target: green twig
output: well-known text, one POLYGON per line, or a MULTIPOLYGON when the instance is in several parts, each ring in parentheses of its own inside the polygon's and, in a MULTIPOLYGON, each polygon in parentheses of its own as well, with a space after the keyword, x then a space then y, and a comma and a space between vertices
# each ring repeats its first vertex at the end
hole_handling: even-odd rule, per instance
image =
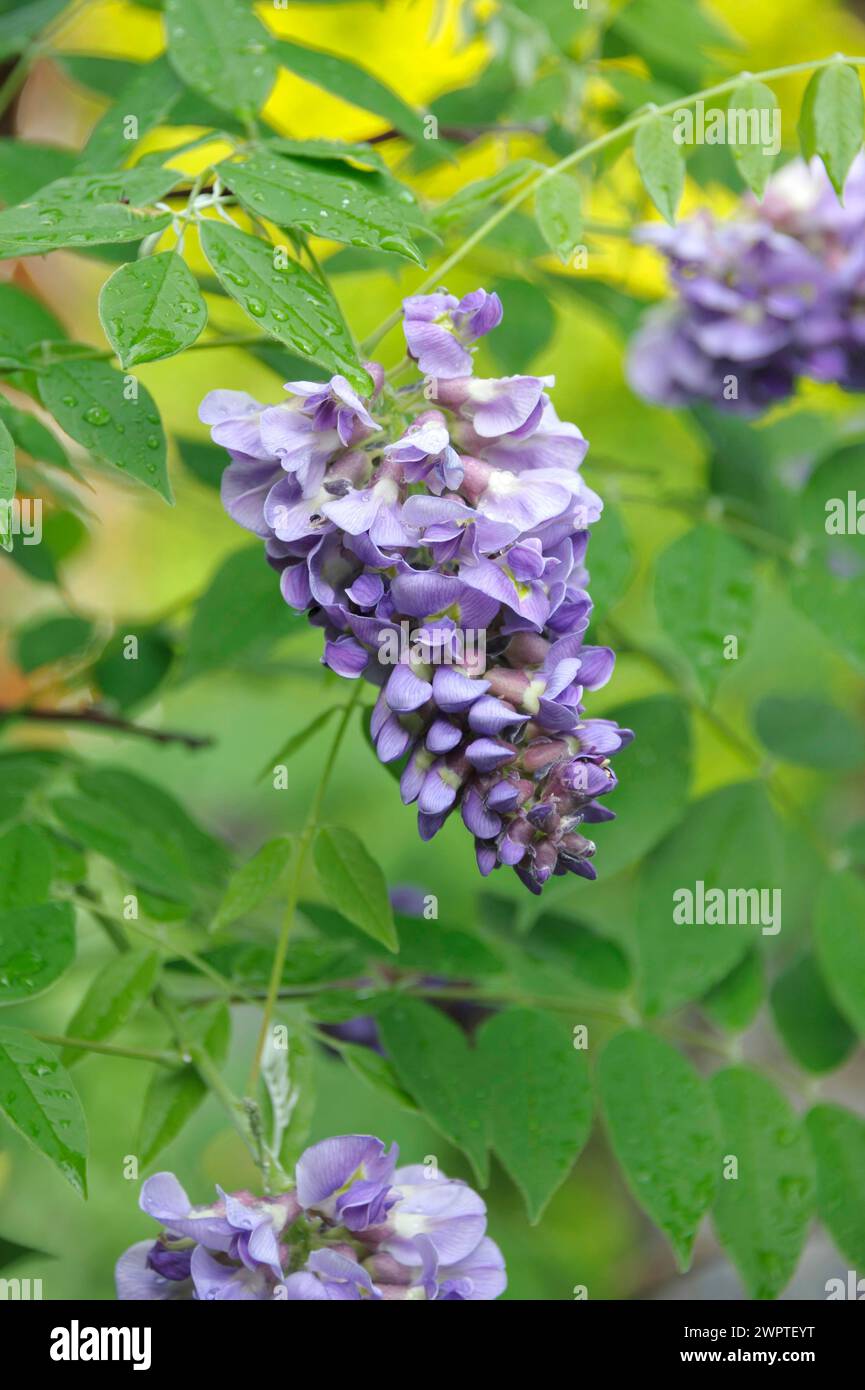
POLYGON ((317 828, 319 816, 328 784, 345 732, 361 692, 361 683, 357 682, 340 720, 312 803, 296 848, 287 901, 273 962, 256 1048, 250 1072, 247 1094, 253 1096, 256 1088, 263 1054, 280 988, 290 933, 293 926, 308 854, 317 828))
MULTIPOLYGON (((539 176, 525 184, 484 221, 413 293, 421 295, 428 293, 441 284, 444 277, 497 226, 551 178, 586 161, 625 135, 631 134, 653 118, 667 115, 705 100, 731 93, 745 78, 740 74, 684 97, 679 97, 659 106, 653 105, 635 114, 615 128, 581 146, 553 165, 547 166, 539 176)), ((865 57, 849 57, 838 54, 828 58, 815 59, 765 70, 748 76, 748 80, 765 81, 818 70, 839 61, 857 67, 865 66, 865 57)), ((402 310, 398 308, 391 313, 362 344, 364 352, 369 354, 379 342, 399 321, 402 310)))

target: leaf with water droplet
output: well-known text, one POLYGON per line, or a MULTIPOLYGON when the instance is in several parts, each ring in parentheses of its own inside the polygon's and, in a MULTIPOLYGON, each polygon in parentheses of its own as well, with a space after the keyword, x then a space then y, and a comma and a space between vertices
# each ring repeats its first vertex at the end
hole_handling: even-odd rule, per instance
POLYGON ((199 227, 205 256, 228 294, 247 310, 250 299, 259 300, 264 307, 263 315, 251 315, 268 332, 303 356, 333 372, 343 374, 363 395, 372 392, 371 380, 360 364, 341 313, 329 289, 293 259, 284 265, 276 263, 277 248, 269 243, 215 220, 207 220, 199 227), (285 318, 275 317, 278 308, 285 318))
POLYGON ((53 1162, 81 1196, 86 1196, 86 1168, 87 1134, 83 1109, 68 1074, 49 1047, 19 1029, 2 1027, 0 1031, 0 1110, 24 1138, 53 1162))
MULTIPOLYGON (((153 950, 138 949, 123 952, 115 956, 94 976, 84 997, 75 1011, 66 1029, 67 1036, 84 1040, 103 1040, 111 1036, 131 1018, 149 997, 157 981, 160 967, 159 956, 153 950)), ((83 1050, 67 1048, 60 1054, 63 1064, 70 1066, 87 1055, 83 1050)))
POLYGON ((35 906, 47 901, 52 878, 53 858, 50 840, 38 825, 20 824, 13 827, 0 837, 0 911, 35 906))
POLYGON ((75 175, 59 179, 37 192, 26 203, 0 211, 0 258, 43 254, 64 247, 75 248, 140 240, 168 225, 172 217, 165 211, 152 216, 143 209, 166 195, 182 176, 176 171, 156 165, 108 174, 75 175))
POLYGON ((70 904, 61 902, 47 902, 36 906, 10 909, 0 914, 0 1004, 14 1003, 41 993, 49 987, 71 964, 75 950, 74 911, 70 904))
POLYGON ((688 1268, 699 1223, 712 1202, 720 1173, 720 1150, 718 1128, 706 1083, 689 1062, 663 1039, 640 1029, 619 1033, 602 1052, 599 1074, 600 1090, 612 1144, 635 1198, 671 1241, 680 1269, 688 1268))
POLYGON ((260 24, 251 7, 237 4, 235 0, 166 0, 165 11, 169 59, 184 83, 220 108, 236 114, 257 114, 265 104, 277 75, 277 64, 273 54, 269 32, 260 24))
POLYGON ((80 170, 104 170, 126 161, 134 144, 150 130, 164 122, 183 93, 183 88, 165 55, 146 63, 136 64, 133 74, 118 93, 113 103, 96 124, 82 153, 78 166, 80 170), (137 139, 129 140, 130 116, 136 121, 137 139))
POLYGON ((159 418, 152 397, 140 382, 136 383, 137 399, 128 399, 126 377, 106 363, 99 361, 66 359, 39 377, 39 389, 43 404, 51 411, 60 426, 78 443, 172 503, 173 498, 167 472, 165 435, 161 427, 156 428, 151 421, 159 418))
POLYGON ((477 1059, 487 1100, 489 1142, 524 1196, 531 1222, 538 1222, 549 1200, 569 1173, 591 1132, 593 1104, 586 1054, 575 1049, 569 1029, 547 1012, 525 1008, 509 1008, 484 1024, 477 1038, 477 1059))
MULTIPOLYGON (((184 1065, 172 1071, 157 1067, 144 1099, 138 1146, 143 1166, 148 1166, 162 1149, 175 1137, 209 1093, 194 1065, 184 1065)), ((220 1001, 195 1009, 184 1021, 184 1042, 201 1045, 217 1064, 221 1064, 227 1051, 230 1032, 230 1014, 225 1004, 220 1001)))
POLYGON ((766 1078, 751 1068, 738 1066, 717 1073, 710 1083, 721 1122, 722 1152, 737 1159, 737 1176, 722 1176, 712 1215, 718 1238, 739 1271, 749 1296, 755 1299, 777 1298, 795 1272, 814 1207, 814 1162, 802 1125, 783 1095, 766 1078))
POLYGON ((418 999, 400 998, 387 1002, 377 1015, 383 1042, 401 1083, 418 1104, 431 1123, 467 1154, 480 1184, 485 1185, 488 1173, 486 1110, 479 1102, 479 1091, 485 1091, 478 1060, 459 1027, 436 1008, 418 999))
POLYGON ((817 1207, 821 1219, 828 1229, 838 1248, 853 1267, 861 1271, 865 1268, 865 1187, 861 1178, 865 1170, 865 1124, 861 1117, 834 1103, 820 1103, 806 1115, 806 1127, 816 1161, 817 1175, 817 1207))
POLYGON ((206 324, 207 308, 194 276, 180 256, 175 251, 167 251, 139 261, 130 262, 120 267, 103 286, 99 298, 99 314, 108 339, 125 368, 146 362, 167 358, 188 347, 197 339, 206 324))
POLYGON ((285 227, 292 227, 339 242, 397 253, 421 265, 425 263, 411 236, 411 225, 423 225, 419 210, 398 199, 399 185, 378 173, 336 171, 324 164, 292 159, 258 149, 242 162, 223 162, 217 169, 223 181, 249 210, 285 227))

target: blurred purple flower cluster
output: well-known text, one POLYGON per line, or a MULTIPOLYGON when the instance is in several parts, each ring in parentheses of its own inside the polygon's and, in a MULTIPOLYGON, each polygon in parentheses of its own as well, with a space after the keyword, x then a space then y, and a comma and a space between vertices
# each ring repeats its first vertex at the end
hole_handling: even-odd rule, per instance
POLYGON ((115 1272, 120 1300, 413 1300, 476 1301, 496 1299, 506 1287, 504 1260, 498 1247, 486 1234, 486 1209, 482 1198, 467 1185, 421 1165, 396 1168, 397 1145, 386 1152, 383 1142, 371 1136, 349 1135, 325 1139, 304 1151, 296 1166, 296 1188, 278 1196, 261 1199, 245 1191, 229 1194, 218 1188, 218 1200, 210 1206, 193 1206, 175 1175, 162 1171, 143 1182, 140 1207, 163 1226, 159 1238, 137 1242, 120 1257, 115 1272))
POLYGON ((651 310, 631 345, 628 368, 632 388, 651 401, 670 406, 707 401, 719 408, 753 416, 791 394, 800 376, 858 391, 865 387, 865 154, 860 153, 851 167, 842 206, 820 160, 791 162, 769 180, 762 203, 748 195, 738 216, 721 222, 706 211, 673 227, 650 224, 638 230, 637 240, 657 247, 667 256, 676 299, 651 310))
POLYGON ((571 871, 592 879, 594 846, 580 827, 613 817, 598 799, 617 785, 609 759, 632 735, 606 719, 584 719, 583 692, 604 686, 614 667, 613 651, 583 644, 591 608, 584 560, 590 527, 603 508, 579 471, 588 446, 576 425, 560 421, 546 391, 553 379, 522 376, 483 380, 472 375, 472 344, 502 320, 499 297, 480 289, 459 299, 444 291, 405 299, 403 323, 413 381, 394 387, 376 362, 367 364, 374 391, 362 400, 339 375, 327 383, 288 382, 288 401, 267 408, 240 391, 210 392, 199 413, 232 460, 223 477, 222 499, 232 518, 262 538, 287 602, 324 630, 324 662, 344 678, 364 677, 380 689, 369 728, 382 763, 403 761, 401 798, 418 804, 420 835, 431 839, 457 806, 474 840, 481 873, 508 864, 535 893, 552 875, 571 871))

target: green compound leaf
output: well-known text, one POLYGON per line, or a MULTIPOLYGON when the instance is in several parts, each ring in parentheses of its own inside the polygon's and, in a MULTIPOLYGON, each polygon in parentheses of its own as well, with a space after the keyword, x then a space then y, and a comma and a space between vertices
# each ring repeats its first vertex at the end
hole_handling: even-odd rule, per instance
POLYGON ((201 241, 206 257, 227 293, 238 302, 260 327, 304 357, 335 373, 342 373, 361 393, 370 394, 371 381, 359 362, 347 327, 329 289, 294 260, 287 257, 285 250, 220 222, 208 220, 200 226, 201 241))
POLYGON ((710 1084, 721 1121, 724 1168, 712 1214, 718 1238, 739 1271, 749 1296, 755 1299, 776 1299, 792 1277, 804 1244, 814 1205, 814 1163, 803 1127, 786 1100, 765 1077, 747 1067, 734 1067, 715 1074, 710 1084))
POLYGON ((677 1050, 658 1037, 639 1029, 618 1034, 606 1047, 600 1061, 600 1091, 613 1148, 635 1198, 671 1242, 680 1270, 688 1269, 699 1224, 714 1198, 720 1171, 718 1128, 706 1082, 677 1050))
POLYGON ((108 339, 125 369, 140 363, 167 358, 187 348, 199 337, 207 322, 207 308, 195 278, 181 257, 173 250, 120 266, 103 286, 99 296, 99 316, 108 339))
POLYGON ((477 1039, 478 1061, 488 1094, 489 1142, 523 1195, 531 1222, 536 1223, 556 1190, 566 1178, 588 1139, 592 1123, 592 1097, 586 1053, 574 1049, 571 1033, 559 1020, 542 1011, 518 1008, 506 1010, 486 1022, 477 1039))
POLYGON ((27 1141, 52 1161, 80 1196, 86 1196, 86 1167, 87 1135, 84 1113, 69 1076, 54 1054, 46 1045, 17 1029, 2 1027, 0 1031, 0 1111, 27 1141))
POLYGON ((83 447, 173 504, 173 497, 167 471, 165 434, 156 405, 147 389, 138 381, 132 393, 127 378, 102 361, 66 360, 39 377, 39 388, 42 401, 65 431, 83 447))

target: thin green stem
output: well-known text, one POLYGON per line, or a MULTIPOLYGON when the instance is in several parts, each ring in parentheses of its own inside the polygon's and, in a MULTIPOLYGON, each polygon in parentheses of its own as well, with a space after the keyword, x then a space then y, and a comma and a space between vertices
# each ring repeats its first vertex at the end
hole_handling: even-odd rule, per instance
POLYGON ((181 1060, 180 1054, 176 1052, 145 1049, 59 1035, 32 1030, 32 1036, 53 1046, 73 1049, 129 1059, 156 1063, 168 1066, 177 1066, 181 1060))
MULTIPOLYGON (((523 185, 485 220, 413 293, 425 295, 442 283, 442 279, 493 230, 551 178, 583 163, 625 135, 631 134, 653 118, 667 115, 705 100, 731 93, 743 80, 742 73, 684 97, 678 97, 659 106, 651 106, 633 115, 615 128, 579 147, 553 165, 548 166, 534 179, 523 185)), ((865 57, 853 57, 837 54, 827 58, 815 59, 765 70, 756 74, 749 74, 749 80, 767 81, 807 72, 813 72, 837 62, 843 62, 856 67, 865 66, 865 57)), ((401 313, 399 307, 383 321, 363 343, 363 350, 368 354, 399 321, 401 313)))
POLYGON ((359 681, 343 711, 314 797, 296 848, 287 901, 273 962, 256 1048, 250 1072, 247 1094, 253 1097, 257 1085, 261 1062, 280 988, 290 935, 294 922, 308 855, 318 824, 319 816, 328 785, 345 732, 361 692, 359 681))

